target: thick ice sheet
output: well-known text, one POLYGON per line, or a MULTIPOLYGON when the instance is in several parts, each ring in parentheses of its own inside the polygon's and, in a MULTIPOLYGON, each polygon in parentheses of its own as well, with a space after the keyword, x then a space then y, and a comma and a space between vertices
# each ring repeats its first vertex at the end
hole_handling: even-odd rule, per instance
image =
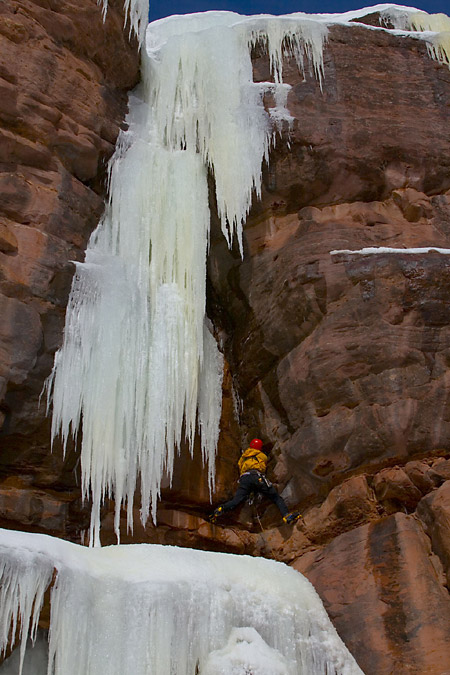
POLYGON ((14 565, 20 564, 20 585, 28 599, 40 592, 42 577, 55 567, 57 574, 51 597, 51 620, 49 646, 50 675, 123 675, 128 672, 137 675, 196 675, 196 666, 200 675, 243 675, 251 670, 254 675, 354 675, 362 673, 333 628, 313 587, 301 574, 283 564, 263 559, 153 545, 131 545, 89 549, 47 536, 0 530, 0 560, 7 562, 1 581, 8 605, 0 604, 0 626, 5 637, 10 618, 4 606, 12 606, 18 612, 17 596, 9 597, 14 565))
MULTIPOLYGON (((22 669, 22 675, 47 675, 48 663, 48 641, 44 631, 40 631, 37 635, 35 642, 29 640, 27 644, 22 669)), ((14 651, 0 666, 0 675, 17 675, 20 671, 20 648, 14 651)))

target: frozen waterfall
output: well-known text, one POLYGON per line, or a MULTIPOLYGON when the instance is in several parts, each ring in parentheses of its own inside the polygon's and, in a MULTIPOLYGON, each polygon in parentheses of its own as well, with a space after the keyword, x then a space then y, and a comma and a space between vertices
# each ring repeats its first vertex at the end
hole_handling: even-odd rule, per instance
MULTIPOLYGON (((281 563, 263 559, 153 545, 127 545, 98 548, 86 548, 47 536, 0 530, 0 641, 2 654, 6 648, 11 621, 21 624, 24 645, 29 625, 33 636, 45 589, 53 579, 48 654, 48 675, 247 675, 356 675, 362 672, 336 633, 313 587, 301 574, 281 563)), ((36 650, 36 669, 23 669, 23 675, 42 675, 42 642, 36 650)), ((13 671, 7 660, 0 668, 0 675, 22 675, 20 667, 13 671)), ((10 660, 19 665, 14 653, 10 660)))
MULTIPOLYGON (((140 488, 142 522, 155 517, 162 477, 172 478, 174 458, 184 443, 192 452, 194 437, 199 430, 204 462, 208 464, 210 488, 214 483, 214 464, 221 408, 222 358, 205 318, 206 261, 209 232, 208 176, 214 179, 216 203, 224 237, 243 252, 242 229, 254 195, 260 196, 262 168, 278 130, 288 130, 293 121, 285 107, 290 86, 283 83, 283 58, 294 57, 300 71, 313 73, 323 87, 323 49, 330 25, 355 21, 369 10, 337 15, 240 16, 228 11, 169 17, 148 26, 142 57, 142 84, 130 97, 127 131, 121 133, 109 171, 109 196, 105 214, 89 242, 85 262, 77 264, 67 312, 63 346, 56 355, 47 390, 53 405, 52 438, 60 434, 65 449, 68 439, 82 428, 81 457, 83 498, 92 500, 90 544, 99 544, 100 509, 105 497, 115 498, 115 528, 118 540, 121 507, 127 508, 129 530, 133 528, 133 504, 136 488, 140 488), (272 82, 253 83, 251 51, 257 44, 268 51, 272 82), (272 92, 276 105, 267 112, 262 98, 267 91, 272 92)), ((402 28, 392 32, 426 40, 431 57, 448 61, 448 17, 434 18, 411 8, 379 4, 371 9, 402 28)), ((142 39, 147 0, 124 0, 130 28, 142 39)), ((366 26, 367 30, 383 30, 387 28, 366 26)), ((101 0, 105 12, 108 0, 101 0)))
MULTIPOLYGON (((205 285, 210 216, 208 182, 214 182, 218 212, 227 243, 243 251, 242 228, 254 197, 261 193, 261 168, 278 131, 289 130, 292 120, 286 107, 289 86, 283 82, 283 58, 292 56, 301 71, 310 70, 325 89, 322 53, 330 24, 353 22, 369 12, 362 10, 341 15, 305 15, 244 17, 225 11, 160 20, 149 27, 142 55, 142 84, 131 96, 127 131, 121 134, 109 169, 110 189, 105 214, 91 238, 84 263, 77 263, 67 314, 64 340, 49 381, 49 396, 53 402, 52 438, 60 434, 65 447, 70 436, 82 431, 81 456, 84 499, 92 499, 91 543, 99 543, 100 509, 105 496, 115 497, 117 538, 122 505, 128 510, 128 527, 133 527, 133 499, 139 487, 142 521, 155 513, 163 475, 171 476, 176 453, 184 443, 191 448, 198 432, 212 487, 221 403, 222 359, 205 314, 205 285), (251 53, 256 44, 267 50, 273 81, 253 83, 251 53), (266 111, 263 98, 268 90, 274 95, 275 107, 266 111)), ((314 589, 300 574, 280 563, 262 559, 150 545, 86 548, 46 536, 0 530, 0 651, 4 653, 15 637, 20 646, 0 667, 0 675, 125 675, 354 675, 362 673, 333 628, 314 589), (40 611, 49 588, 51 599, 49 642, 39 640, 35 659, 27 647, 27 638, 36 639, 40 611)), ((392 33, 426 41, 431 57, 449 63, 447 16, 434 18, 397 5, 379 5, 372 9, 395 25, 392 33)), ((143 40, 147 0, 124 0, 130 27, 143 40)), ((364 26, 368 30, 389 30, 385 27, 364 26)), ((98 0, 106 12, 108 0, 98 0)))
POLYGON ((52 439, 60 433, 63 445, 82 428, 81 456, 83 497, 92 499, 90 543, 99 544, 100 509, 105 496, 115 498, 115 528, 118 539, 121 506, 127 507, 129 529, 133 527, 133 501, 136 488, 140 485, 142 522, 155 515, 162 477, 172 477, 174 457, 184 441, 192 449, 196 427, 200 433, 204 461, 208 463, 210 487, 214 480, 214 464, 221 408, 222 357, 205 319, 206 267, 210 216, 208 200, 208 171, 214 176, 217 206, 224 234, 231 247, 235 239, 242 253, 242 226, 250 208, 253 193, 260 194, 262 163, 268 153, 276 127, 291 120, 282 106, 287 93, 282 81, 282 63, 285 50, 294 55, 300 68, 308 66, 321 78, 323 43, 326 37, 326 26, 306 18, 243 17, 226 11, 167 18, 150 25, 142 58, 142 84, 130 98, 128 130, 120 135, 109 173, 109 198, 105 213, 88 246, 85 262, 77 264, 67 312, 63 347, 58 351, 48 386, 53 405, 52 439), (256 84, 252 80, 251 48, 259 41, 267 46, 275 82, 256 84), (263 107, 263 94, 269 87, 274 93, 278 105, 273 120, 263 107))

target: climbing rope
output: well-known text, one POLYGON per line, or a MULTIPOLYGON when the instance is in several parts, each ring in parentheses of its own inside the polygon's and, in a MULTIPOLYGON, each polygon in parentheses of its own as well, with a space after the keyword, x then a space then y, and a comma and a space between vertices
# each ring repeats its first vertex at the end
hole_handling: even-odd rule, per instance
POLYGON ((256 498, 253 492, 249 497, 249 504, 254 506, 254 510, 261 530, 261 537, 263 541, 265 549, 268 549, 271 557, 274 558, 273 550, 266 538, 264 534, 264 529, 261 522, 257 507, 257 501, 261 501, 262 496, 259 492, 256 498), (250 502, 251 497, 253 496, 252 502, 250 502))

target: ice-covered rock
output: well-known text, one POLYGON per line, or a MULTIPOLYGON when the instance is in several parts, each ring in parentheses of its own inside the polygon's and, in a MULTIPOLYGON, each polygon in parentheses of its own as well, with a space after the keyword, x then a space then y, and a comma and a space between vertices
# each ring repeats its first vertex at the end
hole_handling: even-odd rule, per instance
POLYGON ((20 619, 24 646, 31 618, 33 638, 45 589, 50 585, 54 569, 55 577, 51 593, 51 612, 49 638, 49 673, 56 675, 125 675, 157 675, 234 674, 251 672, 260 675, 320 675, 324 674, 355 675, 362 673, 335 631, 314 588, 301 574, 281 563, 259 558, 145 544, 96 548, 87 548, 47 536, 0 530, 1 589, 0 620, 0 652, 7 648, 11 627, 20 619))

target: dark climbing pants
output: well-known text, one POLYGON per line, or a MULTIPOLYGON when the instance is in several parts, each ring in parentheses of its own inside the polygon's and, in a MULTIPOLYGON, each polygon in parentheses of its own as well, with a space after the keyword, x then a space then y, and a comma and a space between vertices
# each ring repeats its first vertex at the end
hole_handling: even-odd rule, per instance
POLYGON ((270 481, 260 472, 253 470, 242 475, 238 481, 239 486, 233 498, 222 505, 223 511, 226 512, 235 508, 240 504, 252 493, 261 493, 275 503, 283 517, 288 513, 288 509, 283 499, 278 493, 270 481))

